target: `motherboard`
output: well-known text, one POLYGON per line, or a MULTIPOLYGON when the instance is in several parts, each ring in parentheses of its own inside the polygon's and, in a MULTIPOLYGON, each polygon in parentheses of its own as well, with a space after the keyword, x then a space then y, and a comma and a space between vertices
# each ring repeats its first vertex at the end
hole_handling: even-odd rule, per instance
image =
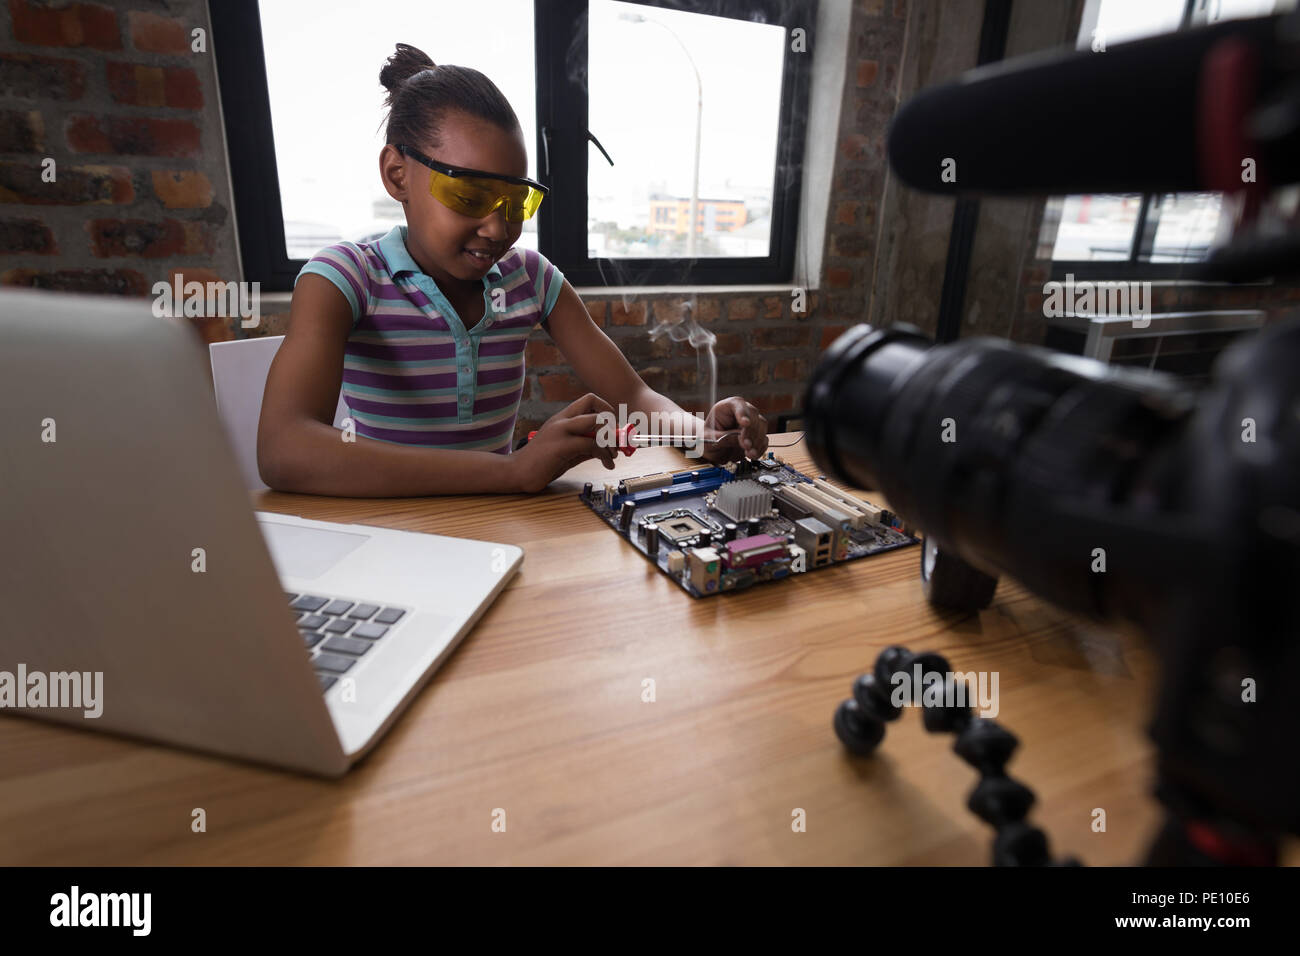
POLYGON ((586 482, 579 496, 602 520, 692 596, 699 598, 732 591, 919 543, 895 515, 830 483, 825 477, 809 477, 769 451, 766 457, 676 472, 663 472, 608 482, 598 489, 586 482))

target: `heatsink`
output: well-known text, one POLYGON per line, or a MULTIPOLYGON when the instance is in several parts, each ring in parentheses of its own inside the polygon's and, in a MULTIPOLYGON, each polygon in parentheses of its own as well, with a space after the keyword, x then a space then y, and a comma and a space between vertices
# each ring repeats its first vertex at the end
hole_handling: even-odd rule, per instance
POLYGON ((713 505, 714 509, 724 514, 733 521, 744 521, 755 518, 768 517, 772 507, 772 492, 756 481, 747 479, 733 481, 723 484, 718 490, 713 505))

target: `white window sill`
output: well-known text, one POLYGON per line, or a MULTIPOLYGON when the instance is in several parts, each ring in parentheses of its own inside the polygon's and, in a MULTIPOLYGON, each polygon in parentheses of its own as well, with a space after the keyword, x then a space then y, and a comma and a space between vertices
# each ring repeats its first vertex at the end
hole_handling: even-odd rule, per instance
MULTIPOLYGON (((575 291, 584 299, 601 300, 627 297, 680 296, 705 296, 724 295, 737 296, 761 294, 778 294, 789 295, 797 289, 804 289, 809 292, 818 291, 814 288, 790 284, 753 284, 747 285, 656 286, 613 287, 575 287, 575 291)), ((270 312, 288 311, 292 300, 292 292, 261 293, 260 302, 262 310, 270 312)))
POLYGON ((742 295, 762 293, 782 293, 789 294, 796 289, 804 288, 811 292, 815 290, 805 286, 778 283, 776 284, 724 285, 632 286, 628 287, 575 287, 575 291, 583 298, 599 299, 629 296, 680 295, 742 295))

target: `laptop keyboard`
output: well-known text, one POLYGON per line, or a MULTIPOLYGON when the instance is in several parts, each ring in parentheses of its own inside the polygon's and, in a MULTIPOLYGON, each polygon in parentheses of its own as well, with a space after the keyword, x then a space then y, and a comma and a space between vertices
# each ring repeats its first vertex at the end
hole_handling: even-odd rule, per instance
POLYGON ((298 614, 297 625, 324 693, 406 617, 406 610, 396 607, 286 591, 289 607, 298 614))

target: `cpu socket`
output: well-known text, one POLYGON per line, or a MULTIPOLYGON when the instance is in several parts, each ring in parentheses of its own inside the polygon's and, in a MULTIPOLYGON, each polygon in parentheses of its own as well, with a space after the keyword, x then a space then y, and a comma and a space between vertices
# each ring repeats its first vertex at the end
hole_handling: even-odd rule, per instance
POLYGON ((680 515, 666 518, 658 523, 660 535, 665 541, 674 545, 679 545, 688 540, 709 531, 708 527, 691 515, 680 515))

